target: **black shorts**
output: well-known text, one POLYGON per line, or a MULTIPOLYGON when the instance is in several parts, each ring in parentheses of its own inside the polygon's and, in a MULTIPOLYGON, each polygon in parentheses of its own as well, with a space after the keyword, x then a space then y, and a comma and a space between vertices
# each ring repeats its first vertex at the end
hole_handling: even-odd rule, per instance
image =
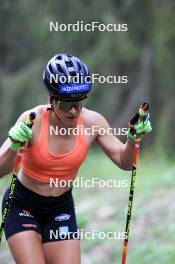
MULTIPOLYGON (((17 179, 14 191, 14 195, 12 199, 10 207, 4 228, 6 239, 17 233, 30 230, 34 230, 42 236, 42 243, 72 239, 79 239, 77 235, 77 228, 75 212, 74 203, 72 195, 72 190, 68 191, 62 195, 57 197, 48 197, 40 195, 32 191, 27 188, 17 179)), ((4 210, 10 189, 11 188, 7 188, 2 203, 2 211, 4 210)))

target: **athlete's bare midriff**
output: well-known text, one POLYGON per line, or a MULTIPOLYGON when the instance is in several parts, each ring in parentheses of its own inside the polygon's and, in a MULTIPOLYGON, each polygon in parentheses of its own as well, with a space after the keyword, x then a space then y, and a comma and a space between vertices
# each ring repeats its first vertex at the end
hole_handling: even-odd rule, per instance
MULTIPOLYGON (((50 185, 50 183, 46 183, 40 182, 34 179, 29 175, 28 175, 21 169, 18 175, 18 178, 23 185, 27 188, 41 195, 46 196, 59 196, 63 194, 72 188, 73 187, 70 183, 67 187, 55 186, 54 184, 50 185)), ((72 148, 75 142, 75 138, 70 139, 72 138, 66 140, 66 142, 70 141, 69 144, 64 144, 64 138, 60 139, 52 137, 48 143, 49 149, 49 151, 53 153, 55 152, 54 148, 56 144, 58 144, 62 146, 61 151, 63 152, 59 153, 54 153, 56 154, 60 154, 69 151, 69 146, 72 148)), ((37 119, 33 126, 33 137, 32 141, 29 146, 30 146, 35 143, 36 143, 41 125, 41 108, 39 108, 35 111, 38 118, 37 119)), ((81 112, 81 116, 83 117, 84 125, 86 127, 90 127, 91 125, 91 118, 88 112, 92 112, 84 108, 83 108, 81 112)), ((92 143, 95 138, 95 135, 84 135, 84 139, 86 143, 88 146, 92 143)), ((93 119, 92 124, 94 121, 93 119)))
POLYGON ((27 188, 38 194, 45 196, 59 196, 63 194, 72 188, 69 183, 69 187, 67 186, 68 187, 55 186, 53 183, 51 187, 50 184, 51 183, 42 183, 35 180, 29 176, 30 175, 25 174, 23 170, 21 170, 18 175, 18 178, 23 185, 27 188))

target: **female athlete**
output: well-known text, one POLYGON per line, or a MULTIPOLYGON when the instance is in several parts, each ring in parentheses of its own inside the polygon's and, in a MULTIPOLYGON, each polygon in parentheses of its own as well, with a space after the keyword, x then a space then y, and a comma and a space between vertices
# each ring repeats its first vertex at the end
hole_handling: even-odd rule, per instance
MULTIPOLYGON (((12 254, 17 264, 42 264, 46 263, 51 264, 80 264, 80 239, 73 236, 77 231, 76 217, 72 195, 72 185, 60 186, 51 185, 50 181, 55 179, 67 181, 74 180, 81 165, 84 161, 87 155, 89 146, 96 141, 109 158, 119 167, 124 170, 131 170, 133 157, 134 141, 137 137, 151 131, 150 121, 140 122, 135 128, 136 133, 133 136, 128 129, 128 137, 125 144, 110 133, 100 134, 101 129, 106 131, 110 128, 108 123, 102 115, 83 107, 83 103, 91 89, 91 83, 88 81, 89 71, 86 65, 77 57, 65 54, 57 54, 49 61, 44 70, 43 79, 49 95, 49 104, 39 105, 32 109, 25 111, 19 118, 16 123, 9 131, 9 136, 0 149, 0 173, 1 177, 12 172, 14 167, 17 154, 22 149, 22 153, 21 167, 17 178, 13 196, 4 229, 7 241, 12 254), (63 129, 70 132, 70 128, 76 128, 79 126, 84 130, 88 129, 88 133, 78 133, 78 135, 71 133, 52 133, 63 129), (26 120, 31 112, 36 112, 36 118, 31 129, 26 124, 26 120), (77 82, 74 77, 79 75, 82 79, 77 82), (96 127, 95 133, 89 133, 93 127, 96 127), (61 234, 66 234, 63 239, 61 234), (67 81, 63 83, 61 79, 67 81)), ((3 199, 2 209, 4 209, 9 193, 8 187, 3 199)))

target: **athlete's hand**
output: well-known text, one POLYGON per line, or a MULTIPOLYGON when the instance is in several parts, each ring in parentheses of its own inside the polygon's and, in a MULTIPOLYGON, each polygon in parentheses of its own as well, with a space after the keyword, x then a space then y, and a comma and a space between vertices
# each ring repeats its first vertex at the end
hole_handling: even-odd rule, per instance
POLYGON ((21 122, 14 125, 10 130, 8 134, 10 139, 11 139, 12 143, 11 142, 10 148, 11 150, 16 151, 20 149, 25 148, 26 143, 32 139, 32 129, 28 127, 28 120, 27 118, 25 122, 21 122))
POLYGON ((150 114, 143 110, 142 107, 138 110, 140 111, 133 117, 129 123, 129 127, 127 137, 132 140, 134 141, 136 140, 140 140, 142 139, 144 134, 147 133, 151 132, 152 129, 150 119, 149 121, 150 114))

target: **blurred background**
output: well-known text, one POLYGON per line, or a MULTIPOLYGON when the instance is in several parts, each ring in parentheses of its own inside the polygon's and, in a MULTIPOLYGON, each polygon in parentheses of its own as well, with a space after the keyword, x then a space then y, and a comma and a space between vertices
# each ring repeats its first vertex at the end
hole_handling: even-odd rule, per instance
MULTIPOLYGON (((175 145, 174 134, 175 124, 174 120, 175 106, 174 102, 175 94, 174 84, 175 80, 175 33, 174 29, 175 21, 175 2, 171 0, 150 0, 144 1, 136 0, 84 1, 76 0, 52 1, 40 0, 36 1, 30 0, 1 0, 0 9, 0 52, 1 56, 0 71, 0 145, 7 137, 7 132, 22 112, 37 105, 47 103, 47 96, 42 79, 42 72, 47 61, 56 53, 67 53, 80 57, 89 67, 92 73, 97 73, 103 75, 128 75, 128 84, 103 84, 95 83, 93 90, 87 101, 87 107, 104 115, 112 127, 126 127, 129 120, 143 101, 150 102, 151 121, 153 128, 152 133, 145 138, 142 146, 137 177, 127 263, 143 264, 150 263, 154 264, 175 263, 175 253, 174 249, 175 239, 175 206, 174 201, 175 167, 174 163, 175 153, 175 145), (77 22, 77 19, 86 23, 94 21, 106 24, 111 23, 128 24, 128 32, 101 32, 97 30, 93 32, 56 32, 48 30, 50 21, 67 24, 77 22)), ((123 232, 125 227, 130 178, 131 173, 119 170, 95 145, 91 150, 86 162, 81 169, 79 175, 88 179, 94 177, 106 179, 128 180, 128 188, 106 189, 89 189, 79 188, 74 190, 79 227, 88 230, 95 228, 105 231, 123 232)), ((82 264, 91 264, 120 263, 123 240, 82 240, 82 264)), ((5 239, 0 249, 0 263, 7 264, 14 263, 6 243, 5 239)), ((0 180, 0 189, 1 200, 5 189, 11 179, 11 175, 0 180)), ((124 142, 127 137, 118 137, 124 142)))

